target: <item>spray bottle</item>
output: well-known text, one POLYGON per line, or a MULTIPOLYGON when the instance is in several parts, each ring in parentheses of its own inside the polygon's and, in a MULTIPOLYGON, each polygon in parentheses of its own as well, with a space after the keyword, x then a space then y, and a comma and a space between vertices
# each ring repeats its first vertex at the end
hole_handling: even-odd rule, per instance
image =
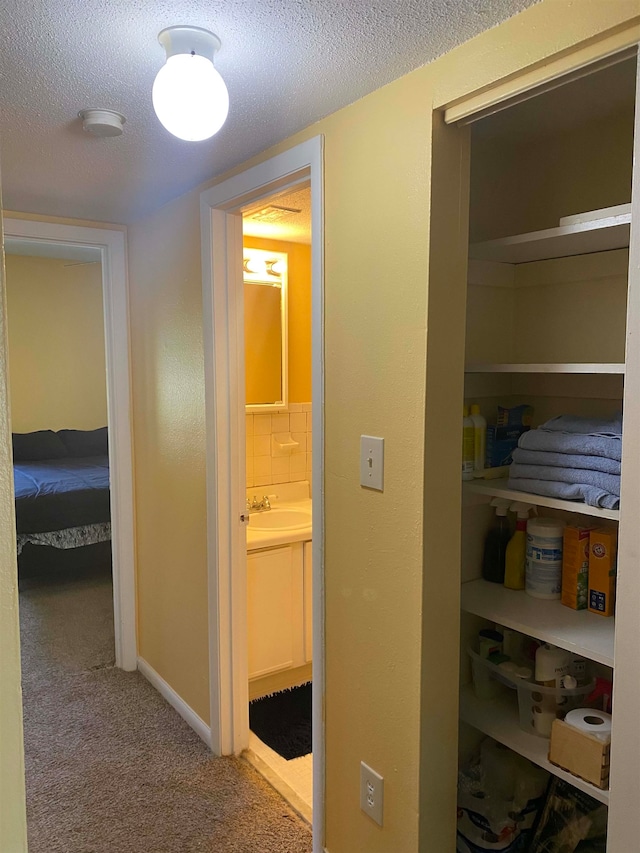
POLYGON ((482 566, 482 575, 485 580, 502 584, 505 579, 505 569, 506 547, 511 538, 511 530, 507 514, 511 501, 503 498, 494 498, 491 502, 492 506, 496 507, 496 518, 485 539, 482 566))
POLYGON ((510 510, 517 513, 516 529, 506 548, 504 586, 510 589, 519 590, 525 589, 526 545, 526 534, 527 520, 529 516, 530 505, 519 502, 511 503, 510 510))

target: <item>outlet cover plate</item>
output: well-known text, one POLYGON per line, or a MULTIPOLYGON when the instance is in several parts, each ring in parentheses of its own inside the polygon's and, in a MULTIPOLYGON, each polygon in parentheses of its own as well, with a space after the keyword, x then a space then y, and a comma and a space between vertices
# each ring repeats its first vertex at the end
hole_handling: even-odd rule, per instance
POLYGON ((383 807, 384 785, 384 778, 362 761, 361 763, 360 786, 360 804, 362 811, 370 817, 381 826, 383 825, 383 807))

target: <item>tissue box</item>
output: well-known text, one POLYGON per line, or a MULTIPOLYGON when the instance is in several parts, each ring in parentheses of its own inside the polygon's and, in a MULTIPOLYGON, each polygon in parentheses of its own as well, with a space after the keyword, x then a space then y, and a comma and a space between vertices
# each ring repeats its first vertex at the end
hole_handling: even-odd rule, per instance
POLYGON ((607 789, 609 784, 610 745, 602 742, 587 732, 583 732, 571 726, 560 720, 555 720, 552 725, 549 754, 548 758, 551 763, 602 789, 607 789))

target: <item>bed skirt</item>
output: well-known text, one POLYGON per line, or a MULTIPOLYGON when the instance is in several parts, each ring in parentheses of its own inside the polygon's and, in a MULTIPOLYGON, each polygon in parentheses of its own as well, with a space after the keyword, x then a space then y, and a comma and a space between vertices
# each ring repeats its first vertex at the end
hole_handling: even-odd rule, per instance
POLYGON ((37 533, 29 533, 17 534, 17 552, 19 556, 26 544, 47 546, 65 550, 82 547, 108 541, 111 539, 111 527, 110 522, 104 522, 60 530, 37 533))

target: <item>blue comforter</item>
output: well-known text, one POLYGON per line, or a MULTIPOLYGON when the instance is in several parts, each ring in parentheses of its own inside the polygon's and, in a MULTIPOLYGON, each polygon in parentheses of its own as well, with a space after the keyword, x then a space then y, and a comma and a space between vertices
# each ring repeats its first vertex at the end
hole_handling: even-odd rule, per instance
POLYGON ((110 521, 109 470, 108 455, 91 457, 70 458, 14 463, 14 475, 17 533, 37 533, 110 521))

